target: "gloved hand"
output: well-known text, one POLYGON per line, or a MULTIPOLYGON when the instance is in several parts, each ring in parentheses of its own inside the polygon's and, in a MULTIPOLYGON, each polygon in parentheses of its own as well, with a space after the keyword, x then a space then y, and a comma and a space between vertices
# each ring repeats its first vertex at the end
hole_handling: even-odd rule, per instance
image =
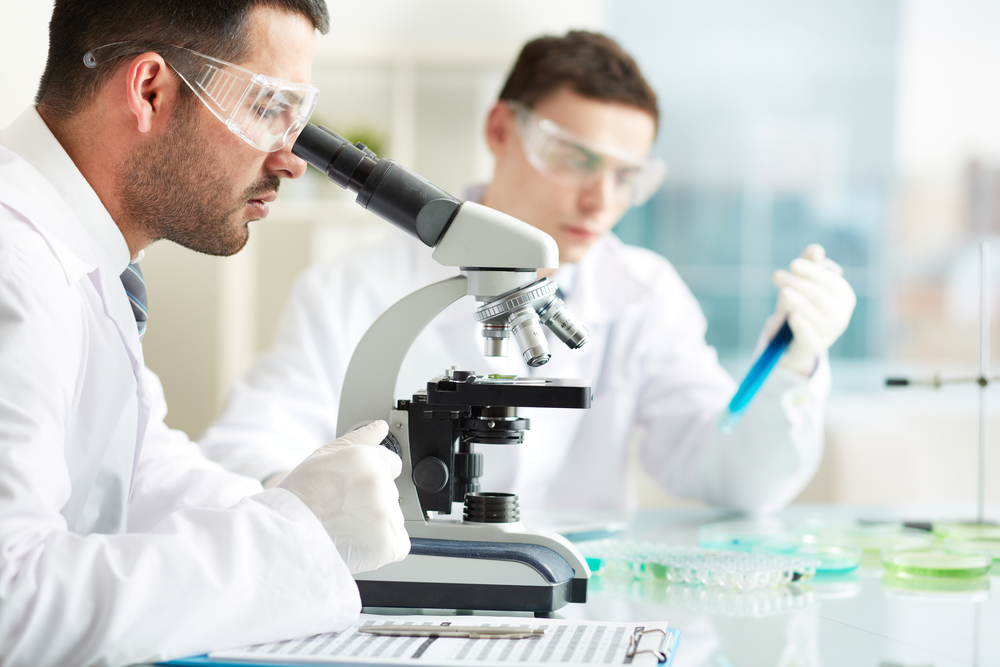
POLYGON ((386 422, 380 420, 358 429, 316 450, 284 478, 279 485, 296 495, 320 520, 352 574, 372 570, 405 557, 411 548, 404 526, 398 492, 393 479, 400 474, 402 465, 400 457, 379 444, 389 431, 386 422))
POLYGON ((800 257, 791 262, 789 271, 779 270, 773 274, 772 281, 779 290, 779 298, 776 313, 778 322, 782 322, 786 316, 794 338, 779 363, 785 367, 808 377, 815 371, 818 356, 840 337, 847 327, 856 304, 856 297, 851 287, 835 268, 828 263, 822 246, 814 244, 807 246, 800 257))

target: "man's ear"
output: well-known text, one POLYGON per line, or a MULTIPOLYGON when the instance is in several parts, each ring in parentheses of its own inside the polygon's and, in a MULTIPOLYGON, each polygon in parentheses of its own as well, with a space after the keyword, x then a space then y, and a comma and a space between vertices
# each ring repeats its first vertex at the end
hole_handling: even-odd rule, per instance
POLYGON ((514 123, 515 121, 513 113, 508 105, 502 101, 498 101, 491 109, 487 116, 485 128, 485 136, 488 147, 495 157, 499 157, 509 150, 509 146, 512 141, 516 140, 514 123))
POLYGON ((136 57, 129 66, 126 75, 126 89, 127 103, 136 123, 136 129, 140 132, 148 132, 155 126, 169 119, 169 110, 177 97, 177 78, 170 75, 167 65, 158 53, 149 52, 136 57))

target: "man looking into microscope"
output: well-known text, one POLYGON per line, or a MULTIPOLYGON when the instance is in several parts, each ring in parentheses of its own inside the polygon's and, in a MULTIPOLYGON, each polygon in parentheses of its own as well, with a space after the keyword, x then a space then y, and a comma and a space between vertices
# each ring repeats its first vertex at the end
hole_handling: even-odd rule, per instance
MULTIPOLYGON (((407 397, 449 366, 478 372, 590 379, 593 383, 593 404, 589 410, 520 410, 532 422, 522 447, 491 447, 484 460, 483 490, 516 492, 524 509, 626 509, 636 502, 626 456, 631 438, 637 432, 642 466, 668 493, 750 512, 772 511, 791 501, 811 478, 821 458, 823 405, 830 385, 826 350, 846 328, 856 300, 845 279, 825 266, 823 248, 812 246, 772 279, 780 291, 777 313, 763 333, 769 337, 787 315, 795 340, 734 433, 722 436, 714 425, 737 387, 705 342, 706 323, 697 302, 669 263, 653 252, 623 244, 610 231, 628 209, 650 197, 663 178, 663 166, 649 157, 659 122, 656 96, 633 61, 615 42, 597 33, 571 32, 564 36, 535 39, 524 47, 485 123, 486 141, 496 160, 492 182, 470 197, 545 230, 558 243, 561 265, 554 275, 569 309, 591 333, 586 346, 571 352, 552 339, 553 359, 541 369, 530 369, 515 353, 506 359, 484 358, 470 299, 461 300, 441 314, 417 337, 400 374, 395 396, 407 397)), ((294 291, 273 347, 235 388, 226 411, 200 441, 210 456, 231 468, 272 483, 335 430, 341 385, 353 349, 370 323, 401 296, 455 272, 434 263, 426 249, 410 239, 399 239, 304 273, 294 291)))
MULTIPOLYGON (((258 481, 224 470, 163 421, 166 409, 159 381, 144 365, 141 339, 147 326, 145 288, 137 263, 147 245, 162 238, 211 255, 231 255, 244 247, 250 222, 264 217, 282 178, 299 178, 307 166, 290 153, 291 144, 312 111, 318 90, 308 84, 317 30, 327 32, 330 20, 324 0, 167 0, 150 4, 123 0, 57 0, 50 24, 50 52, 35 104, 0 134, 0 665, 115 665, 175 658, 221 648, 331 631, 355 621, 361 603, 352 575, 401 558, 409 551, 393 479, 402 462, 379 445, 387 430, 384 422, 374 423, 312 453, 285 478, 282 488, 263 491, 258 481)), ((155 303, 148 326, 156 327, 155 303)))

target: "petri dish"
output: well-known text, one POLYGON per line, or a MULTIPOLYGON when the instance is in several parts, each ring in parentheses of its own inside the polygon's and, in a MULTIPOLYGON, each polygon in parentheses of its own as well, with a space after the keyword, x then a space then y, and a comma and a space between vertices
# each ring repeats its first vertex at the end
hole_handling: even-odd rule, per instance
POLYGON ((990 577, 986 576, 963 578, 916 577, 885 572, 882 577, 881 583, 884 591, 890 596, 931 601, 945 601, 969 603, 983 601, 989 599, 991 587, 990 577))
POLYGON ((967 522, 935 522, 932 527, 933 533, 942 539, 952 537, 966 539, 995 538, 1000 539, 1000 525, 987 523, 967 522))
POLYGON ((903 527, 900 523, 888 523, 886 524, 848 524, 820 526, 805 533, 803 538, 807 543, 835 545, 845 547, 856 547, 865 552, 879 553, 887 548, 913 548, 928 547, 937 542, 933 534, 923 530, 903 527))
POLYGON ((797 540, 795 536, 789 532, 780 520, 766 520, 721 522, 704 525, 700 528, 698 533, 699 545, 705 548, 744 551, 752 551, 753 547, 761 542, 780 540, 797 540))
POLYGON ((781 539, 759 543, 751 550, 756 553, 769 553, 802 557, 817 561, 816 574, 827 573, 832 574, 850 572, 860 567, 862 556, 862 551, 859 547, 828 544, 820 544, 781 539))
POLYGON ((860 594, 862 590, 861 577, 857 569, 845 572, 818 572, 809 584, 819 598, 826 599, 845 599, 854 597, 860 594))
POLYGON ((826 573, 837 574, 849 572, 858 568, 861 563, 862 551, 859 547, 821 544, 804 544, 793 554, 802 557, 815 559, 820 562, 816 569, 818 573, 826 573))
POLYGON ((1000 562, 1000 534, 994 537, 985 536, 977 537, 949 536, 944 539, 944 545, 949 548, 983 551, 990 554, 995 562, 1000 562))
POLYGON ((993 564, 992 556, 988 553, 977 550, 940 546, 917 548, 904 547, 888 548, 883 551, 882 560, 886 573, 902 577, 914 577, 940 579, 967 579, 976 578, 988 574, 993 564))

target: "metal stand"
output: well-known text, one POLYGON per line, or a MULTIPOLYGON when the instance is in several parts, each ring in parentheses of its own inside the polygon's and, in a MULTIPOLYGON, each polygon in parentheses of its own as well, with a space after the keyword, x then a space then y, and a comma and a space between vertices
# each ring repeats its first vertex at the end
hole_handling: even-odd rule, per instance
POLYGON ((979 449, 978 478, 977 523, 984 523, 985 466, 987 429, 987 389, 989 382, 988 378, 990 361, 990 321, 991 317, 989 296, 990 288, 990 250, 988 242, 984 241, 981 244, 981 301, 980 352, 980 369, 979 373, 980 399, 979 449))
POLYGON ((987 390, 990 383, 999 380, 998 376, 990 376, 990 321, 991 317, 990 298, 990 248, 987 240, 980 243, 981 251, 981 298, 979 372, 978 377, 943 378, 940 373, 935 373, 931 380, 914 380, 907 378, 886 378, 886 386, 928 385, 938 389, 945 384, 977 383, 980 387, 979 414, 979 437, 977 495, 977 523, 985 523, 985 479, 988 407, 987 400, 987 390))

